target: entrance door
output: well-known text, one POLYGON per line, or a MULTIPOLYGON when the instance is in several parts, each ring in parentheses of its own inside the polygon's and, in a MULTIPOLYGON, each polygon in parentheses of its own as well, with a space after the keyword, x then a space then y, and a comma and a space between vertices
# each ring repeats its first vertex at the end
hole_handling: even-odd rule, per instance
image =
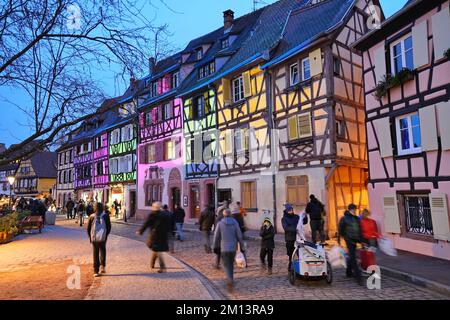
POLYGON ((191 217, 196 218, 198 218, 200 215, 200 197, 199 186, 197 185, 190 187, 190 194, 191 204, 190 202, 191 210, 191 217))
POLYGON ((130 191, 130 217, 134 217, 135 216, 136 208, 136 191, 130 191))
POLYGON ((218 202, 220 203, 226 200, 227 201, 230 203, 231 203, 232 197, 232 193, 231 189, 220 189, 219 191, 218 198, 218 202))
POLYGON ((215 188, 214 184, 208 184, 206 185, 207 189, 207 204, 209 204, 211 206, 215 206, 215 188))
POLYGON ((178 205, 176 206, 181 207, 181 200, 180 189, 176 187, 174 189, 173 187, 171 191, 172 195, 172 211, 176 210, 175 209, 175 205, 178 205))

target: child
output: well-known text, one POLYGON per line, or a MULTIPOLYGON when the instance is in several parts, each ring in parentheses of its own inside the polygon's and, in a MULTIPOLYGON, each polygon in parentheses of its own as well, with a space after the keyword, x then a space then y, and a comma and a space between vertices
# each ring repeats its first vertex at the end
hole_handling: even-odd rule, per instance
POLYGON ((260 230, 260 235, 262 239, 261 242, 260 260, 263 268, 265 268, 265 258, 267 254, 268 270, 268 274, 270 275, 272 274, 273 260, 273 252, 275 244, 274 240, 275 234, 274 228, 269 218, 266 218, 264 221, 260 230))

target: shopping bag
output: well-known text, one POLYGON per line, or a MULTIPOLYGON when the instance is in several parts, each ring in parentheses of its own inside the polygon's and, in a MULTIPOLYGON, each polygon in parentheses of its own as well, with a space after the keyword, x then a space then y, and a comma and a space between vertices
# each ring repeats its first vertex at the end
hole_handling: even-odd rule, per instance
POLYGON ((347 264, 347 259, 345 250, 341 247, 336 245, 337 246, 334 246, 329 250, 327 254, 327 258, 331 265, 336 268, 341 267, 346 268, 347 264))
POLYGON ((386 238, 380 238, 378 242, 378 244, 380 251, 387 255, 392 256, 397 256, 397 252, 393 245, 392 241, 390 239, 386 238))
POLYGON ((235 262, 237 266, 237 267, 241 268, 245 268, 247 264, 245 257, 245 256, 242 252, 240 247, 238 243, 238 249, 235 258, 235 262))

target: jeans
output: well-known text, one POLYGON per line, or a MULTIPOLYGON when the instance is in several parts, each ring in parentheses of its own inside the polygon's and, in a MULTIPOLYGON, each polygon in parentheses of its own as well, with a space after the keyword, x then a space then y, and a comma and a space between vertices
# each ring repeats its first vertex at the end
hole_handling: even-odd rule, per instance
POLYGON ((358 266, 356 258, 356 249, 357 243, 353 241, 347 239, 345 240, 348 250, 349 255, 348 257, 346 273, 348 277, 354 275, 358 281, 361 279, 361 272, 358 266))
POLYGON ((183 231, 183 223, 176 223, 176 228, 178 237, 180 241, 184 240, 183 231))
POLYGON ((273 263, 273 249, 271 248, 261 248, 260 255, 260 257, 261 263, 265 264, 265 258, 267 255, 268 269, 272 269, 273 263))
POLYGON ((315 245, 316 241, 317 232, 319 232, 321 244, 325 242, 324 221, 322 220, 312 220, 311 219, 310 224, 312 235, 312 241, 315 245))
POLYGON ((93 255, 94 273, 98 273, 100 265, 104 267, 106 266, 106 242, 94 242, 92 243, 93 247, 93 255))
POLYGON ((223 262, 225 274, 229 283, 233 281, 234 265, 234 261, 236 254, 236 252, 222 252, 221 254, 223 262))
POLYGON ((286 241, 286 244, 287 254, 289 258, 288 270, 289 268, 289 271, 291 266, 292 260, 292 255, 295 249, 295 241, 286 241))
POLYGON ((209 230, 205 230, 207 231, 202 231, 204 240, 204 246, 206 251, 209 252, 211 251, 211 244, 210 237, 211 231, 209 230))
POLYGON ((163 257, 163 253, 161 252, 152 251, 151 260, 151 267, 154 268, 157 258, 159 261, 160 270, 161 269, 165 269, 165 263, 163 257))

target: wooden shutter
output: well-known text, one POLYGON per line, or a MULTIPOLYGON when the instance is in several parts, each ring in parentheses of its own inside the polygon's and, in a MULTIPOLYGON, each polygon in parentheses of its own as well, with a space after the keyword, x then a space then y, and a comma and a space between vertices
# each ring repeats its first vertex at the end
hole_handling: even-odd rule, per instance
POLYGON ((450 241, 450 233, 449 218, 446 194, 430 194, 430 200, 431 212, 433 228, 434 238, 438 240, 450 241))
POLYGON ((450 48, 450 38, 449 34, 450 28, 450 13, 448 8, 442 8, 441 11, 432 16, 432 22, 433 42, 436 61, 444 57, 444 52, 450 48))
POLYGON ((439 103, 436 107, 438 116, 437 116, 439 124, 439 132, 441 140, 441 145, 443 150, 450 150, 450 126, 448 122, 450 118, 450 102, 441 102, 443 103, 439 103))
POLYGON ((388 233, 401 234, 400 224, 399 213, 397 201, 397 197, 394 195, 388 196, 382 196, 383 204, 384 218, 384 222, 385 232, 388 233))
POLYGON ((320 48, 313 51, 309 54, 311 77, 313 77, 322 73, 323 72, 322 59, 322 52, 320 48))
POLYGON ((307 114, 298 115, 299 136, 301 138, 310 137, 312 136, 312 132, 311 115, 310 113, 305 113, 307 114))
POLYGON ((438 150, 437 129, 436 115, 435 110, 435 106, 433 105, 423 108, 419 109, 420 125, 422 147, 422 151, 433 151, 438 150))
POLYGON ((223 97, 224 105, 230 105, 231 103, 231 93, 230 80, 228 79, 222 78, 222 85, 223 97))
POLYGON ((384 77, 386 74, 386 54, 384 45, 383 45, 379 48, 377 48, 374 52, 374 62, 375 70, 376 84, 384 79, 384 77))
POLYGON ((298 128, 297 121, 297 116, 293 116, 288 119, 288 134, 289 140, 295 140, 299 138, 298 128))
POLYGON ((253 182, 250 182, 251 194, 251 208, 257 208, 257 197, 256 199, 257 189, 256 181, 253 182))
POLYGON ((155 144, 155 162, 157 162, 164 161, 164 144, 166 144, 162 141, 155 144))
POLYGON ((242 76, 244 76, 243 77, 244 97, 247 98, 251 96, 252 96, 252 92, 251 79, 250 71, 245 71, 247 72, 244 72, 242 76))
POLYGON ((225 153, 226 155, 230 155, 233 154, 233 141, 234 143, 233 134, 233 130, 226 130, 225 135, 225 153))
POLYGON ((286 198, 287 202, 288 203, 296 205, 297 203, 297 192, 296 177, 288 177, 286 178, 287 200, 286 198))
POLYGON ((391 136, 390 121, 388 117, 383 118, 379 119, 373 121, 376 133, 378 138, 381 157, 393 157, 392 137, 391 136))
POLYGON ((429 63, 428 28, 428 20, 426 20, 419 24, 418 24, 412 28, 413 52, 414 68, 418 68, 425 65, 429 63))

